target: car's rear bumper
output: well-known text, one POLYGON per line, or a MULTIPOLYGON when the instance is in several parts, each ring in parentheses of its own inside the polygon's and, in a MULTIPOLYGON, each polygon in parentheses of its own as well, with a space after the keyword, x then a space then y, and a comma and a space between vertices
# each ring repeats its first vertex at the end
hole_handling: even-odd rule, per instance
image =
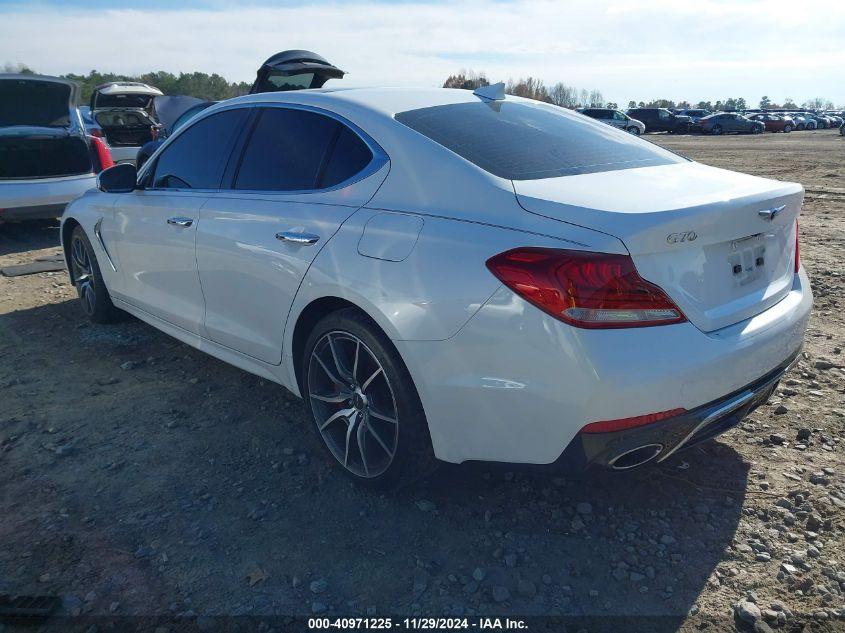
MULTIPOLYGON (((504 287, 498 291, 453 338, 443 341, 395 341, 416 384, 426 414, 436 455, 449 463, 473 460, 531 464, 556 464, 572 458, 575 469, 589 463, 608 463, 613 458, 608 449, 628 446, 626 436, 579 439, 582 428, 593 422, 622 419, 683 408, 689 413, 639 430, 663 448, 672 448, 719 405, 753 387, 754 396, 731 413, 741 416, 769 395, 765 386, 800 350, 813 301, 809 282, 802 268, 789 293, 776 305, 746 320, 707 334, 689 323, 632 329, 585 330, 568 326, 531 306, 504 287)), ((693 436, 720 430, 713 419, 693 436)), ((718 418, 729 426, 732 419, 718 418)))
POLYGON ((96 186, 96 178, 92 173, 73 176, 26 180, 0 180, 0 221, 11 221, 60 217, 66 204, 96 186))
POLYGON ((554 470, 570 473, 586 470, 590 466, 606 467, 615 470, 625 470, 652 462, 661 462, 677 452, 689 448, 714 437, 732 428, 755 409, 768 400, 783 375, 797 359, 797 353, 780 366, 752 383, 724 397, 682 414, 653 423, 623 431, 604 433, 580 433, 573 439, 553 465, 554 470))

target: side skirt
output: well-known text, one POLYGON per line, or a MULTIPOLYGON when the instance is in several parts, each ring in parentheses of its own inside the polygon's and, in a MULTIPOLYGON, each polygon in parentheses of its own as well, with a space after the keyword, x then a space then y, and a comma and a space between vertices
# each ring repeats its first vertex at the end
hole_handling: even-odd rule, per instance
POLYGON ((284 364, 278 366, 264 363, 178 327, 113 296, 112 301, 116 306, 170 336, 214 357, 238 368, 276 383, 290 390, 288 373, 284 364))

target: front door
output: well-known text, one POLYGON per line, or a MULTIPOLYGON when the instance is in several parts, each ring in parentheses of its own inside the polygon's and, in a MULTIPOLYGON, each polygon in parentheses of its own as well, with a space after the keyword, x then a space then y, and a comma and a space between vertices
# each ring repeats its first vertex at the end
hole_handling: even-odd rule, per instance
POLYGON ((292 106, 264 107, 243 153, 231 189, 214 194, 202 208, 197 239, 197 261, 206 304, 205 331, 210 340, 267 363, 281 363, 283 333, 290 306, 313 259, 337 231, 343 222, 374 195, 387 173, 386 158, 377 146, 341 121, 320 111, 292 106))
POLYGON ((121 197, 115 207, 115 225, 120 233, 117 246, 123 281, 125 300, 140 309, 198 335, 204 309, 204 302, 199 283, 195 255, 196 224, 199 218, 199 210, 207 196, 188 192, 146 191, 140 190, 121 197))
POLYGON ((196 262, 196 238, 201 209, 210 195, 218 189, 234 141, 248 115, 244 108, 213 113, 189 125, 171 139, 153 164, 142 172, 141 180, 144 187, 129 194, 121 195, 115 205, 115 224, 118 254, 123 281, 123 299, 144 311, 192 333, 200 334, 205 308, 196 262))

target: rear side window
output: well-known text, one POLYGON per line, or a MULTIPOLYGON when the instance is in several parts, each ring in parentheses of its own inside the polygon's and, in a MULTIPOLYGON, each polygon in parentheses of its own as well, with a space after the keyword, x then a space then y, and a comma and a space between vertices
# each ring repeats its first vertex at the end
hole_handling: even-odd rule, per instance
POLYGON ((489 103, 475 102, 436 106, 403 112, 396 115, 397 120, 492 174, 506 179, 527 180, 685 162, 683 158, 614 127, 589 121, 556 106, 518 102, 495 102, 489 103))
POLYGON ((319 183, 319 187, 326 188, 334 186, 356 175, 369 164, 373 157, 372 153, 369 148, 358 135, 344 125, 342 125, 333 150, 319 183))
POLYGON ((234 140, 247 116, 247 110, 242 108, 221 112, 200 120, 186 129, 168 147, 164 149, 156 163, 153 184, 154 188, 201 189, 218 189, 234 140))
POLYGON ((372 154, 361 138, 346 126, 333 118, 310 111, 288 108, 266 108, 262 113, 245 150, 235 183, 235 189, 270 191, 304 191, 331 187, 347 180, 365 168, 372 159, 372 154))

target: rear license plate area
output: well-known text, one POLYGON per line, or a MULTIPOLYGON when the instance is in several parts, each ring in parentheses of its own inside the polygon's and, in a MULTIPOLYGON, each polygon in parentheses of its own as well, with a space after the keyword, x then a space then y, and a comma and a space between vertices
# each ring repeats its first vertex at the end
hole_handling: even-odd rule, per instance
POLYGON ((744 286, 752 283, 762 277, 765 269, 766 248, 763 233, 730 242, 730 251, 728 257, 728 263, 735 286, 744 286))

